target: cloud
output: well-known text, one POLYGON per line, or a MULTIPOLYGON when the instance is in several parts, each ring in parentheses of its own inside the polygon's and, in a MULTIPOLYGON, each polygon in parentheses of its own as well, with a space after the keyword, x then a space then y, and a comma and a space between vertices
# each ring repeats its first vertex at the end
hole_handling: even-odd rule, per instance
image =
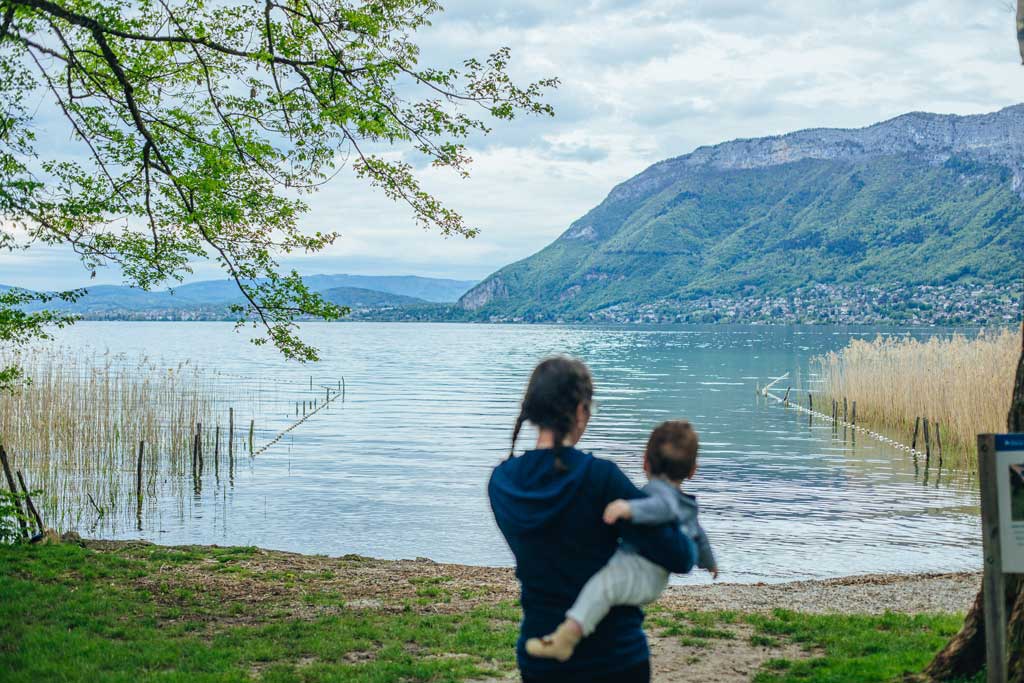
MULTIPOLYGON (((778 134, 809 127, 859 127, 914 110, 965 114, 992 111, 1020 100, 1024 78, 1014 38, 1013 14, 998 1, 865 0, 861 2, 788 0, 597 0, 570 2, 541 0, 448 0, 447 7, 419 37, 423 65, 456 66, 469 56, 481 57, 502 45, 512 47, 511 73, 521 82, 557 75, 563 84, 551 97, 557 117, 521 117, 509 123, 496 122, 493 135, 471 139, 472 177, 466 182, 437 169, 421 168, 424 185, 483 231, 477 240, 446 239, 415 226, 408 212, 344 173, 308 201, 312 210, 302 223, 310 229, 338 229, 344 237, 323 256, 290 258, 284 262, 309 271, 408 273, 475 278, 542 248, 598 202, 616 184, 660 160, 733 138, 778 134)), ((10 258, 0 255, 0 283, 10 278, 10 258)))

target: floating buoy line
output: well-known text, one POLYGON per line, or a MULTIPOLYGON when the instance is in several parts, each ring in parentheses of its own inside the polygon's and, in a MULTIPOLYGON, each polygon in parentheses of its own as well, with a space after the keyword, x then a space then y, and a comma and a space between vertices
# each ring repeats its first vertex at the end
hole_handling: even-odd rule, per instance
POLYGON ((326 391, 326 399, 323 403, 319 404, 309 412, 305 412, 301 417, 292 423, 280 432, 272 439, 251 453, 251 457, 255 457, 263 453, 280 441, 284 436, 335 401, 340 398, 344 402, 345 396, 344 383, 342 379, 341 385, 342 389, 340 390, 324 385, 319 386, 326 391))
MULTIPOLYGON (((787 408, 792 408, 798 411, 853 431, 854 433, 858 432, 894 448, 908 453, 916 459, 919 456, 930 460, 930 455, 924 452, 882 434, 841 418, 835 418, 818 410, 795 403, 784 397, 779 396, 771 391, 772 387, 780 381, 788 377, 789 372, 774 380, 765 387, 756 389, 758 393, 781 404, 787 408)), ((939 464, 941 467, 941 455, 939 464)))

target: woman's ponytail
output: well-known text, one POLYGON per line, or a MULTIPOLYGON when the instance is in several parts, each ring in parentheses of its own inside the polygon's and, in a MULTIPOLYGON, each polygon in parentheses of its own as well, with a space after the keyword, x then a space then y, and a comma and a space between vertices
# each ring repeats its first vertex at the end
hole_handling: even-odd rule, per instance
POLYGON ((515 447, 516 442, 522 427, 526 419, 524 412, 521 410, 517 418, 512 435, 512 439, 510 451, 508 457, 510 458, 514 457, 515 447))

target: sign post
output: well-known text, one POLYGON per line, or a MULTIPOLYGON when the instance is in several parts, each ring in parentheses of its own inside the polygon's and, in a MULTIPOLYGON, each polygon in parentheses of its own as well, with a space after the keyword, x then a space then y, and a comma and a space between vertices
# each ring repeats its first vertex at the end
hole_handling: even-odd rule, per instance
POLYGON ((1007 679, 1007 651, 1006 574, 1024 573, 1024 434, 987 434, 978 436, 978 449, 984 560, 984 599, 987 675, 988 683, 1005 683, 1007 679))

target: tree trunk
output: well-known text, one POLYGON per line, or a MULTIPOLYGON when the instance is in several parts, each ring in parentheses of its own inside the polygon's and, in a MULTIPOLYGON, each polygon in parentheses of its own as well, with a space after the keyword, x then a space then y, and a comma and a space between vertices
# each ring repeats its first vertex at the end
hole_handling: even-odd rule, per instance
POLYGON ((984 666, 986 658, 986 649, 984 631, 985 624, 983 610, 983 593, 980 589, 960 631, 930 663, 924 673, 931 679, 938 681, 970 678, 984 666))
MULTIPOLYGON (((933 680, 941 681, 971 677, 984 667, 986 658, 984 625, 983 596, 980 590, 961 630, 933 660, 924 673, 933 680)), ((1008 630, 1007 647, 1009 652, 1008 681, 1012 683, 1024 683, 1024 577, 1011 575, 1007 579, 1006 601, 1009 626, 1008 630)), ((1007 422, 1009 432, 1024 432, 1024 321, 1022 321, 1022 348, 1017 370, 1013 396, 1007 422)), ((1019 0, 1019 7, 1024 9, 1024 0, 1019 0)))

